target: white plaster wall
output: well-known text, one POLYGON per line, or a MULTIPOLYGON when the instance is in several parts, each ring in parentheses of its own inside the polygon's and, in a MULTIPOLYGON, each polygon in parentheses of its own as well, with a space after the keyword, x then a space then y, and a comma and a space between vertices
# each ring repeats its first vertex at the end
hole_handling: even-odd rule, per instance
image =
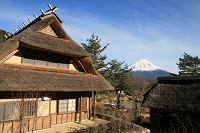
POLYGON ((18 51, 18 52, 5 61, 5 63, 16 63, 21 64, 21 59, 22 61, 21 55, 21 51, 18 51))
POLYGON ((56 103, 57 105, 57 100, 51 100, 51 113, 56 113, 57 112, 56 109, 57 111, 56 103))
POLYGON ((50 105, 49 102, 51 101, 47 100, 45 101, 38 101, 38 107, 37 114, 38 118, 40 116, 48 116, 49 114, 49 109, 50 105))

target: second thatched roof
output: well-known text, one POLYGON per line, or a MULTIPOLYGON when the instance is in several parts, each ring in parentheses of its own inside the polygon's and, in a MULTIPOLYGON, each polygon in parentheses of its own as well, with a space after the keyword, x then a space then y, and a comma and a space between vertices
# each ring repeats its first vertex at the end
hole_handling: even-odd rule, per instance
POLYGON ((143 106, 152 108, 156 108, 170 110, 178 111, 191 112, 195 113, 200 111, 200 76, 172 76, 168 77, 158 77, 158 82, 148 91, 144 94, 143 106))

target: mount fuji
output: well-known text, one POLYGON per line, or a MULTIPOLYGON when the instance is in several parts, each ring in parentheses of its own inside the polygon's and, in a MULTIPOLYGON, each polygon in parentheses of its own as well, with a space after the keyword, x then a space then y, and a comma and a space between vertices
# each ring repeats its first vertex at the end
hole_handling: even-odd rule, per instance
POLYGON ((137 76, 146 78, 147 79, 155 79, 159 76, 171 76, 170 72, 168 72, 164 70, 161 69, 155 65, 148 61, 143 59, 140 60, 130 65, 129 68, 132 68, 132 72, 133 76, 137 76))

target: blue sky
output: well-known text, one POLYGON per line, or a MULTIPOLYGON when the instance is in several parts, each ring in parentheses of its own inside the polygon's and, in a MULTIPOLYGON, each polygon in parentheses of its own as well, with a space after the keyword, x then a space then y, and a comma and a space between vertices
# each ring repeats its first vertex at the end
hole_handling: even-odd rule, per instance
POLYGON ((116 59, 121 62, 124 61, 128 64, 131 64, 141 59, 145 59, 149 61, 162 69, 166 70, 173 73, 178 73, 179 70, 176 64, 185 52, 191 55, 200 57, 200 0, 121 0, 46 0, 36 0, 32 1, 18 0, 0 0, 0 28, 9 32, 15 29, 19 29, 18 26, 23 27, 23 22, 28 23, 28 18, 34 20, 34 13, 38 16, 41 15, 40 9, 47 11, 49 8, 47 4, 50 4, 59 8, 56 13, 63 22, 62 26, 72 39, 79 44, 83 43, 87 43, 86 39, 91 37, 92 32, 93 33, 101 38, 101 45, 104 46, 109 43, 108 47, 104 52, 108 57, 107 61, 114 59, 116 59))

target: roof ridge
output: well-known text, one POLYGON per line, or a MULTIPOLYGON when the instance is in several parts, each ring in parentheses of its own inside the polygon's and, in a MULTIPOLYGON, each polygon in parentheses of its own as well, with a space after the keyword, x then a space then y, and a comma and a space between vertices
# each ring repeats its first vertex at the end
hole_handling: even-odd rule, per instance
POLYGON ((54 14, 60 23, 62 23, 62 22, 59 18, 55 13, 55 10, 58 10, 58 7, 56 6, 52 8, 53 7, 49 4, 48 3, 49 8, 50 9, 45 12, 41 9, 40 10, 42 14, 38 17, 38 16, 34 14, 35 19, 33 21, 30 19, 27 20, 30 22, 29 24, 23 23, 24 25, 24 27, 17 26, 19 27, 19 30, 14 29, 15 31, 15 33, 11 31, 12 32, 7 32, 7 36, 5 33, 4 37, 7 38, 3 41, 5 41, 10 38, 20 33, 25 29, 29 27, 29 26, 33 24, 37 21, 42 17, 52 14, 54 14))

